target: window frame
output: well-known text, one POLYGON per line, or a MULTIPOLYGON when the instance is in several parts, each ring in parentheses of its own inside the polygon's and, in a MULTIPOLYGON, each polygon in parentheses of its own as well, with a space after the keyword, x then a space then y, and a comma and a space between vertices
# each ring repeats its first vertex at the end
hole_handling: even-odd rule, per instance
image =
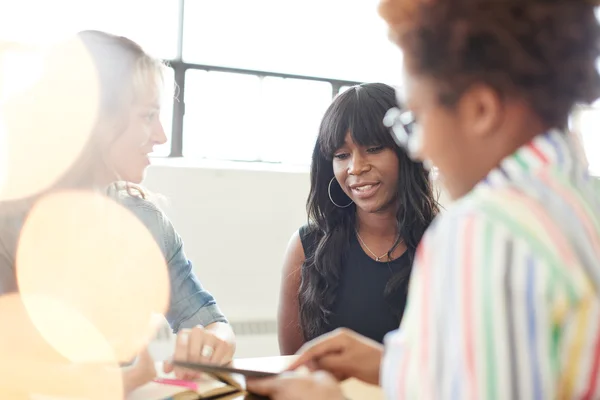
POLYGON ((331 84, 332 89, 331 98, 335 98, 342 87, 358 85, 364 82, 334 79, 321 77, 291 74, 281 73, 273 71, 268 71, 234 68, 212 65, 191 63, 183 61, 184 22, 185 4, 185 0, 179 0, 179 4, 177 44, 177 55, 175 59, 168 59, 164 60, 167 66, 174 70, 174 80, 176 88, 176 95, 173 100, 173 108, 171 132, 171 146, 168 158, 183 157, 183 152, 184 148, 183 137, 184 120, 186 109, 185 97, 186 73, 189 70, 198 70, 254 75, 260 78, 270 77, 294 79, 323 82, 331 84))

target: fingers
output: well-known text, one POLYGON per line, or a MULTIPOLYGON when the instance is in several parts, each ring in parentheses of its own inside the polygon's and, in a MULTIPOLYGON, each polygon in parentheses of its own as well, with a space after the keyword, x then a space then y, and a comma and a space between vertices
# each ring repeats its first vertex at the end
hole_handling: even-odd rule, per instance
POLYGON ((304 345, 299 351, 299 356, 288 368, 288 370, 293 370, 312 361, 315 361, 324 356, 333 353, 341 353, 346 347, 348 340, 348 333, 344 330, 339 330, 316 339, 304 345))
MULTIPOLYGON (((190 358, 189 348, 191 340, 191 330, 183 330, 178 333, 176 342, 175 353, 173 359, 177 361, 190 362, 194 362, 190 358)), ((171 369, 174 370, 177 379, 188 380, 194 379, 200 376, 200 374, 196 372, 190 371, 179 367, 175 367, 171 369)))
POLYGON ((166 361, 163 364, 163 371, 166 373, 170 373, 174 370, 174 366, 172 362, 166 361))
POLYGON ((188 362, 188 342, 189 330, 183 330, 178 333, 176 340, 175 352, 173 358, 174 360, 179 361, 188 362))
POLYGON ((246 379, 246 387, 249 392, 263 396, 272 396, 277 390, 277 389, 281 383, 280 378, 267 378, 263 379, 246 379))
MULTIPOLYGON (((199 326, 189 330, 183 330, 178 334, 175 352, 174 359, 178 361, 208 364, 225 364, 231 361, 233 353, 232 346, 224 340, 218 337, 211 331, 199 326)), ((172 363, 165 363, 164 368, 165 372, 175 371, 176 375, 179 379, 195 379, 201 376, 200 372, 186 370, 178 367, 173 367, 172 363)))
POLYGON ((231 360, 230 347, 227 343, 223 342, 219 342, 215 347, 215 351, 211 359, 211 362, 216 364, 223 365, 229 363, 231 360))
POLYGON ((334 375, 339 382, 348 378, 349 374, 348 368, 352 365, 346 356, 338 354, 333 354, 331 355, 327 355, 318 359, 315 363, 316 369, 329 372, 334 375))
POLYGON ((187 348, 187 361, 193 363, 205 363, 206 359, 200 355, 205 344, 202 336, 195 327, 192 331, 188 331, 187 348))

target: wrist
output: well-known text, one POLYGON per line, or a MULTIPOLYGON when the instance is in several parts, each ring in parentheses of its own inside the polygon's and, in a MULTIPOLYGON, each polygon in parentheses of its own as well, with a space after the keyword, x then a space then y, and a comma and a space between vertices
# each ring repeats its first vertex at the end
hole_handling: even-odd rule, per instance
POLYGON ((231 345, 235 348, 235 336, 231 327, 228 323, 220 322, 215 322, 205 327, 205 329, 209 331, 215 335, 215 336, 231 345))
POLYGON ((384 347, 380 345, 377 348, 376 356, 375 361, 376 359, 375 365, 372 366, 373 372, 371 378, 366 382, 375 385, 379 385, 380 383, 381 366, 384 354, 384 347))

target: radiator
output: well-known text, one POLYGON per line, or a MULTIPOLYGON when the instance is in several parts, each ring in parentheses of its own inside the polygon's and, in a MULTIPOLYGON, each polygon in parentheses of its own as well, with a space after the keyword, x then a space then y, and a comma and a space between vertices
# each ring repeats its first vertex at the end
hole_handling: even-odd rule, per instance
POLYGON ((277 333, 277 322, 274 320, 248 320, 246 321, 229 321, 232 327, 236 336, 259 335, 273 335, 277 333))

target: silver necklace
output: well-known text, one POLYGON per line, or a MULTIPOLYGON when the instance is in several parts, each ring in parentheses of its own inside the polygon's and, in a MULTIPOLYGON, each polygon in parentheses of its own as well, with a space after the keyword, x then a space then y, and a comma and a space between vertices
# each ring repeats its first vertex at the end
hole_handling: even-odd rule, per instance
MULTIPOLYGON (((388 256, 389 259, 389 250, 384 254, 380 256, 378 256, 369 248, 360 235, 356 229, 355 231, 357 236, 363 246, 375 257, 375 261, 377 262, 381 262, 383 258, 383 257, 388 256)), ((401 238, 398 244, 402 243, 402 239, 401 238)))

